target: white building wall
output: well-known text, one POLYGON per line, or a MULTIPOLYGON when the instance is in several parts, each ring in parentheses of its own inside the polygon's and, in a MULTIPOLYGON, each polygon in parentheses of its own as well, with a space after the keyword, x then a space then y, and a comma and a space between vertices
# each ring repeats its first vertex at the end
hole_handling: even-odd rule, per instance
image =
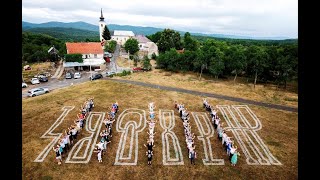
POLYGON ((130 36, 117 36, 113 35, 112 37, 111 35, 111 39, 117 41, 118 44, 123 45, 124 45, 127 40, 131 38, 130 36))
POLYGON ((95 54, 86 54, 82 54, 82 58, 85 59, 103 59, 103 54, 96 54, 97 55, 95 58, 95 54))
POLYGON ((104 29, 106 25, 107 24, 103 21, 99 21, 99 27, 100 39, 100 43, 102 41, 103 37, 102 36, 104 29))

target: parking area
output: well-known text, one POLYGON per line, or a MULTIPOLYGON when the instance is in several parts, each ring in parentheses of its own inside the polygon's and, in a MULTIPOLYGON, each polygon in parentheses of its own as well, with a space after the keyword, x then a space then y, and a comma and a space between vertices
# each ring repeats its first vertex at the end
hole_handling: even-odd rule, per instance
MULTIPOLYGON (((40 84, 37 84, 33 85, 29 83, 28 84, 27 83, 28 87, 24 88, 22 88, 22 98, 28 97, 28 90, 39 87, 45 87, 49 89, 51 91, 55 89, 61 88, 69 86, 73 84, 76 84, 88 81, 90 81, 90 72, 82 72, 81 77, 82 78, 77 79, 71 78, 73 79, 61 79, 63 80, 53 79, 49 78, 49 81, 47 82, 40 82, 40 84)), ((106 71, 102 72, 103 77, 107 76, 106 75, 106 71)), ((93 74, 97 72, 92 72, 93 74)))

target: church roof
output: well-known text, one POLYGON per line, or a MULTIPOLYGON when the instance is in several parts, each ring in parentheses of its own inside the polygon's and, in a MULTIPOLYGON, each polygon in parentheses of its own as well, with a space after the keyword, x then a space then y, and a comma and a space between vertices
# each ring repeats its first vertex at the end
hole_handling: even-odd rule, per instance
POLYGON ((140 43, 144 43, 151 42, 151 40, 149 40, 146 36, 142 35, 137 35, 133 38, 138 39, 136 40, 140 43))
POLYGON ((74 54, 78 53, 83 54, 103 54, 103 50, 100 42, 81 42, 75 43, 67 42, 66 45, 67 50, 67 54, 74 54))
POLYGON ((116 36, 134 36, 134 33, 131 31, 126 31, 114 30, 114 31, 113 35, 116 36))

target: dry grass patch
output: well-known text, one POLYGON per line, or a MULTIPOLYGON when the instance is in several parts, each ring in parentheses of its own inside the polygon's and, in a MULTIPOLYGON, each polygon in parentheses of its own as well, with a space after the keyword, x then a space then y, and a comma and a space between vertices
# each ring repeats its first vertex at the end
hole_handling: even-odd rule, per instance
MULTIPOLYGON (((187 179, 222 179, 298 179, 298 159, 297 140, 298 128, 297 113, 287 112, 248 105, 261 121, 263 128, 257 132, 271 152, 283 165, 277 166, 249 166, 245 161, 245 157, 241 151, 242 155, 239 159, 236 167, 232 167, 228 161, 227 156, 215 134, 211 141, 214 157, 225 159, 225 166, 206 166, 202 165, 203 151, 202 142, 196 139, 198 158, 195 166, 191 165, 187 156, 186 144, 184 140, 182 123, 175 110, 176 126, 174 130, 180 142, 185 165, 179 166, 163 166, 162 161, 162 142, 161 137, 162 129, 158 121, 155 128, 155 145, 153 161, 151 166, 147 166, 147 159, 145 155, 146 149, 143 145, 146 141, 147 135, 147 128, 139 136, 138 166, 113 166, 121 134, 115 130, 116 124, 113 125, 113 136, 107 150, 107 156, 103 156, 103 163, 98 163, 95 152, 88 164, 63 164, 59 166, 54 161, 55 155, 52 150, 42 163, 35 163, 34 160, 50 140, 39 138, 61 114, 61 108, 65 106, 77 106, 66 117, 63 122, 54 132, 60 132, 70 125, 75 118, 79 107, 88 97, 95 96, 95 112, 107 112, 112 102, 118 101, 120 108, 118 115, 127 108, 135 108, 144 109, 148 115, 147 102, 155 101, 157 116, 160 109, 173 109, 173 101, 183 102, 190 112, 204 112, 202 105, 202 97, 180 93, 160 90, 102 80, 97 80, 54 91, 48 94, 32 98, 23 99, 22 104, 22 175, 23 179, 101 179, 187 179)), ((210 104, 218 105, 235 104, 234 102, 225 101, 209 98, 210 104)), ((199 135, 195 122, 191 117, 192 132, 199 135)), ((83 130, 78 140, 86 135, 83 130)))
POLYGON ((36 63, 30 64, 31 70, 22 70, 22 74, 23 80, 27 81, 25 82, 30 82, 31 78, 32 78, 36 75, 40 73, 48 72, 52 75, 54 74, 55 70, 56 69, 51 66, 52 64, 52 62, 42 62, 40 63, 36 63))
POLYGON ((267 103, 277 104, 290 106, 294 107, 298 107, 298 94, 281 90, 276 90, 272 88, 261 85, 256 85, 255 89, 253 88, 253 84, 249 84, 235 83, 231 80, 228 81, 224 80, 213 80, 208 77, 202 77, 202 81, 199 81, 199 75, 196 73, 187 72, 189 73, 176 73, 166 72, 162 70, 158 69, 154 69, 150 72, 138 73, 133 73, 132 75, 125 77, 120 78, 127 79, 160 85, 167 86, 176 87, 186 89, 193 90, 210 93, 214 93, 224 95, 259 101, 267 103), (293 99, 297 101, 291 100, 293 99))

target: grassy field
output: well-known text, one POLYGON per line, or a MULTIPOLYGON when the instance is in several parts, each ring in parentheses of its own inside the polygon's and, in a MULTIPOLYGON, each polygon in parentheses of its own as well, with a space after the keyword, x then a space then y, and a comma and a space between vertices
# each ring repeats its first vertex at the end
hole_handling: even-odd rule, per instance
MULTIPOLYGON (((154 69, 148 72, 143 72, 133 73, 132 75, 123 77, 115 77, 137 81, 146 82, 159 85, 174 87, 210 93, 213 93, 230 96, 259 101, 267 103, 286 105, 293 107, 298 107, 298 94, 282 90, 277 90, 271 87, 266 87, 262 85, 256 85, 255 89, 253 88, 253 84, 245 83, 233 82, 233 80, 216 80, 209 77, 203 76, 199 82, 199 74, 191 72, 185 73, 174 73, 168 72, 158 69, 154 69)), ((120 65, 126 64, 126 60, 119 60, 120 65)), ((155 63, 152 59, 151 64, 155 67, 155 63)))
MULTIPOLYGON (((195 166, 190 164, 185 146, 182 123, 175 110, 176 127, 173 129, 179 139, 185 165, 177 166, 163 166, 162 161, 162 144, 161 137, 162 129, 158 121, 155 128, 156 135, 153 161, 151 166, 147 166, 147 159, 145 155, 146 149, 143 145, 147 137, 146 128, 139 136, 139 147, 138 164, 134 166, 115 166, 114 164, 121 133, 117 132, 114 123, 112 141, 107 151, 107 156, 103 156, 103 162, 99 163, 94 152, 88 164, 72 164, 64 163, 65 158, 63 158, 63 164, 59 166, 55 161, 55 154, 52 150, 42 163, 32 162, 51 140, 40 138, 56 120, 60 115, 62 106, 76 106, 54 132, 62 132, 75 120, 81 104, 89 97, 95 97, 95 112, 107 112, 112 102, 118 101, 120 108, 118 115, 127 108, 137 108, 147 110, 148 102, 153 101, 156 105, 156 116, 160 109, 173 109, 173 101, 183 102, 190 112, 204 112, 202 105, 202 97, 182 93, 172 92, 101 80, 96 80, 53 91, 47 94, 32 98, 22 99, 22 179, 150 179, 298 179, 298 114, 294 113, 250 105, 249 106, 262 123, 262 129, 257 132, 270 151, 282 164, 266 166, 254 165, 248 165, 245 160, 245 156, 240 148, 241 157, 239 157, 237 166, 231 166, 223 149, 215 134, 211 141, 214 157, 225 159, 225 166, 205 166, 202 162, 203 155, 202 142, 195 139, 198 155, 195 166)), ((252 90, 246 86, 236 85, 235 91, 222 84, 216 88, 210 89, 215 83, 203 84, 207 81, 188 81, 188 76, 192 79, 193 75, 178 76, 172 75, 173 80, 179 80, 176 86, 188 89, 199 88, 204 91, 217 92, 222 89, 226 89, 226 95, 233 95, 242 96, 247 93, 245 97, 249 99, 258 99, 267 100, 257 91, 252 90), (245 87, 248 91, 242 92, 245 87), (186 85, 195 84, 191 87, 186 85)), ((149 80, 154 83, 160 83, 164 81, 171 83, 169 78, 156 81, 155 77, 164 73, 157 71, 147 73, 137 73, 128 77, 137 80, 149 80)), ((235 102, 225 101, 210 98, 209 102, 213 105, 235 105, 235 102)), ((191 117, 192 130, 197 136, 199 133, 194 121, 191 117)), ((88 132, 82 131, 78 140, 86 136, 88 132)), ((286 94, 282 96, 290 96, 286 94)), ((222 122, 226 121, 222 118, 222 122)))

